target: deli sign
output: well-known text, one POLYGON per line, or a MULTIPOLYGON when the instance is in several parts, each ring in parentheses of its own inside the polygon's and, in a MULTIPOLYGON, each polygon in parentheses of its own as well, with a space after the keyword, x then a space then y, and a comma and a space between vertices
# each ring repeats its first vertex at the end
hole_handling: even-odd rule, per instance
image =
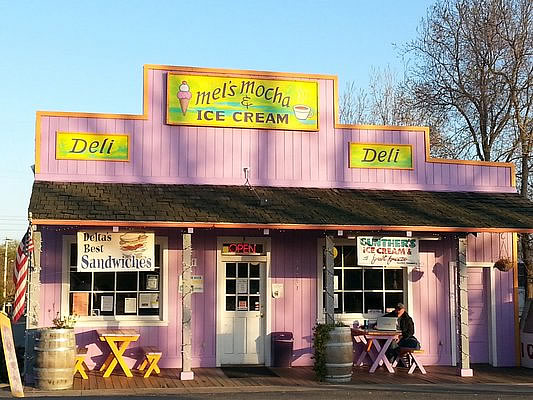
POLYGON ((155 242, 154 233, 132 232, 125 232, 119 233, 95 231, 77 232, 77 249, 78 253, 77 268, 77 272, 98 272, 151 271, 155 270, 155 256, 154 252, 155 242))
POLYGON ((419 266, 419 244, 418 239, 407 237, 383 237, 361 236, 357 238, 357 245, 358 265, 365 266, 392 266, 396 267, 419 266))

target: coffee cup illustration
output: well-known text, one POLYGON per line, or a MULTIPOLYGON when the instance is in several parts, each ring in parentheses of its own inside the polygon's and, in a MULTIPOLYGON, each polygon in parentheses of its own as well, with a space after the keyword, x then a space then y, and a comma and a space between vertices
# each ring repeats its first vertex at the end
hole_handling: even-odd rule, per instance
POLYGON ((311 107, 310 107, 306 105, 299 104, 294 106, 293 107, 294 113, 296 118, 300 120, 305 120, 312 117, 313 113, 311 107))

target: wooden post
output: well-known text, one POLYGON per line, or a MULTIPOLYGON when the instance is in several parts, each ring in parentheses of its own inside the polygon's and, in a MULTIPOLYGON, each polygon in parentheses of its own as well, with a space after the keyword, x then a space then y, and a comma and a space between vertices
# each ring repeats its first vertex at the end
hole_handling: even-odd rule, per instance
POLYGON ((29 268, 28 275, 26 324, 25 346, 24 369, 24 381, 27 384, 32 382, 31 374, 33 369, 35 354, 34 348, 37 331, 39 327, 40 307, 40 289, 41 285, 40 281, 41 263, 40 259, 42 244, 42 237, 41 232, 34 231, 32 236, 33 238, 34 250, 32 254, 32 259, 29 268))
POLYGON ((191 280, 192 258, 192 242, 190 233, 184 233, 182 238, 183 242, 182 284, 182 291, 181 295, 182 301, 182 369, 180 377, 181 380, 194 380, 194 374, 191 369, 192 337, 192 289, 191 280))
POLYGON ((463 377, 473 376, 473 371, 470 367, 469 336, 468 315, 468 287, 467 264, 467 237, 461 237, 458 239, 457 270, 458 309, 457 312, 459 329, 458 330, 459 338, 458 342, 459 348, 459 353, 458 374, 463 377))
POLYGON ((328 324, 334 324, 334 255, 334 250, 333 241, 331 237, 326 235, 325 244, 325 260, 326 265, 325 282, 324 282, 326 290, 325 303, 325 322, 328 324))

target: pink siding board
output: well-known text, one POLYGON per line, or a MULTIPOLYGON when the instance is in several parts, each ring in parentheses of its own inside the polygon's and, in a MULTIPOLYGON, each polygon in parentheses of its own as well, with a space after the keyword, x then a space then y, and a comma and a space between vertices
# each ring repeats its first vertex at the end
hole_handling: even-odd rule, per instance
POLYGON ((242 167, 246 164, 257 163, 252 173, 258 184, 285 186, 295 182, 302 186, 392 189, 516 191, 510 185, 508 168, 430 163, 425 162, 425 135, 423 131, 383 131, 334 128, 334 93, 332 80, 318 79, 320 132, 300 132, 221 128, 193 128, 169 126, 164 123, 166 108, 166 71, 148 70, 148 92, 149 116, 147 120, 132 120, 66 117, 41 117, 41 170, 36 179, 66 181, 86 180, 102 182, 176 183, 215 184, 224 176, 224 184, 242 184, 242 167), (63 162, 55 160, 55 131, 59 128, 67 130, 79 130, 102 133, 127 133, 131 135, 131 162, 119 163, 88 161, 73 161, 63 162), (414 145, 415 170, 411 171, 348 169, 348 144, 349 140, 366 142, 409 143, 414 145))

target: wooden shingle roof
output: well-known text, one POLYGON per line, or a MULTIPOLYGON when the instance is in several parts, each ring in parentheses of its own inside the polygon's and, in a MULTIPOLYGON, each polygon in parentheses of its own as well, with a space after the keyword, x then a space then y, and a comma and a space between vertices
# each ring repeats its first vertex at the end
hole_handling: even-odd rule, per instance
POLYGON ((533 232, 533 203, 513 193, 457 192, 402 191, 343 189, 257 187, 253 190, 243 186, 84 183, 68 183, 35 181, 29 208, 37 224, 56 224, 81 223, 87 225, 92 221, 123 222, 167 223, 171 226, 203 223, 218 226, 237 224, 269 227, 282 226, 300 229, 304 226, 338 228, 347 227, 368 229, 417 227, 427 230, 431 229, 476 231, 493 230, 525 232, 533 232))

